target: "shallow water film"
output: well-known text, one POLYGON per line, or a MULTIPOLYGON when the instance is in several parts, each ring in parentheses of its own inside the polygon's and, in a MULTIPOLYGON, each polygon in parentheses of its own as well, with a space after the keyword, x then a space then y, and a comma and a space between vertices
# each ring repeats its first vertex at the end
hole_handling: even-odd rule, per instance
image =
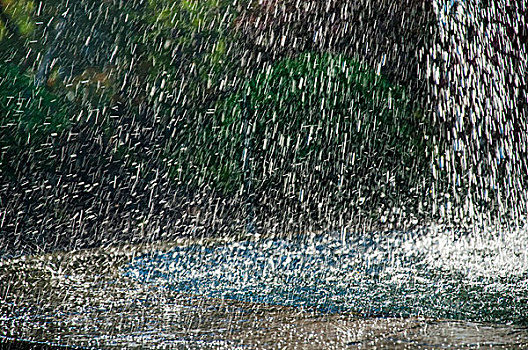
POLYGON ((0 347, 17 348, 83 347, 90 348, 423 348, 528 348, 528 125, 528 7, 523 1, 449 0, 254 0, 78 0, 0 0, 0 347))

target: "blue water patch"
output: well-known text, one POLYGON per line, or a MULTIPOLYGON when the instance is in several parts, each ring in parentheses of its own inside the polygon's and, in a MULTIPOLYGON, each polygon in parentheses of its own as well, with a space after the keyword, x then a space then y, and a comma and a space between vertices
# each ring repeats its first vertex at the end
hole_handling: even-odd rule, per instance
POLYGON ((329 235, 291 239, 269 239, 226 243, 206 246, 198 244, 176 247, 166 252, 157 251, 138 257, 125 268, 125 275, 143 283, 151 283, 163 286, 178 292, 213 298, 231 299, 251 303, 262 303, 295 307, 327 313, 356 313, 361 315, 394 316, 422 315, 432 317, 524 323, 528 310, 528 295, 525 281, 521 279, 503 281, 478 280, 468 281, 466 276, 429 268, 422 253, 401 249, 405 242, 416 239, 415 234, 400 234, 378 234, 368 238, 360 237, 345 239, 338 235, 329 235), (494 283, 495 287, 489 288, 490 283, 494 283))

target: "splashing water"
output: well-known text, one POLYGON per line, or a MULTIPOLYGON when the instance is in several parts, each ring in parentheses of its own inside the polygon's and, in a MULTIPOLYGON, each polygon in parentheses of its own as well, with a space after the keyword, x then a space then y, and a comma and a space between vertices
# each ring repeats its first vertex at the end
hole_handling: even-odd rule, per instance
POLYGON ((166 347, 344 348, 354 346, 398 348, 527 347, 528 341, 528 117, 528 8, 520 1, 457 0, 259 1, 115 0, 71 1, 0 0, 0 344, 14 340, 99 348, 166 347))
POLYGON ((57 335, 61 336, 61 343, 101 348, 156 347, 229 347, 272 348, 294 346, 305 348, 340 348, 355 346, 407 349, 436 347, 443 348, 478 346, 509 349, 526 347, 528 335, 525 328, 528 300, 527 229, 504 232, 502 237, 434 228, 405 233, 382 232, 361 238, 350 233, 305 236, 289 239, 267 239, 243 241, 191 240, 140 247, 126 247, 17 258, 0 263, 0 291, 4 296, 0 303, 0 326, 8 338, 38 340, 57 345, 57 335))
POLYGON ((167 252, 153 253, 137 258, 125 269, 125 274, 141 281, 168 287, 181 292, 211 297, 298 307, 332 313, 352 312, 365 315, 404 316, 420 315, 430 317, 496 322, 526 322, 528 287, 528 231, 524 229, 504 234, 498 239, 494 234, 470 233, 430 229, 422 232, 394 233, 379 233, 360 238, 353 234, 347 234, 347 239, 329 234, 309 238, 303 237, 291 240, 270 239, 236 242, 208 246, 196 245, 176 248, 167 252))
POLYGON ((445 127, 446 150, 441 150, 434 170, 438 188, 444 180, 448 188, 438 195, 438 210, 459 224, 467 217, 471 220, 485 222, 490 225, 500 223, 513 223, 521 219, 526 211, 527 152, 527 127, 526 118, 528 97, 526 89, 527 56, 526 49, 526 6, 519 3, 478 1, 434 1, 433 5, 439 21, 439 34, 437 43, 432 49, 428 71, 434 82, 431 94, 436 97, 437 103, 436 119, 445 127))

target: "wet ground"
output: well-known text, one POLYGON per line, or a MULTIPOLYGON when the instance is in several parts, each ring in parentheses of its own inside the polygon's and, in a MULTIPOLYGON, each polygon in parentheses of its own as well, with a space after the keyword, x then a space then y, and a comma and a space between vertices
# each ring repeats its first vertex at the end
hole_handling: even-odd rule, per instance
MULTIPOLYGON (((4 338, 49 344, 101 348, 254 348, 301 349, 358 348, 425 349, 492 348, 515 349, 528 348, 528 330, 523 322, 526 318, 526 277, 522 272, 514 279, 479 289, 465 288, 472 283, 465 274, 466 284, 458 287, 466 291, 447 299, 447 276, 464 274, 446 271, 427 282, 404 264, 387 263, 386 256, 379 255, 380 239, 357 241, 339 237, 335 239, 317 238, 294 240, 267 240, 235 242, 205 241, 182 241, 146 246, 128 246, 19 258, 0 261, 0 333, 4 338), (383 293, 391 285, 399 284, 401 289, 383 293), (346 288, 338 283, 351 284, 352 275, 357 285, 346 288), (371 264, 365 266, 366 252, 370 252, 371 264), (327 273, 314 276, 325 265, 327 273), (438 303, 430 304, 431 296, 438 298, 438 303), (359 287, 364 287, 364 294, 356 293, 359 287), (443 311, 437 306, 445 302, 443 311), (417 297, 420 290, 424 298, 417 297)), ((470 274, 482 285, 492 277, 481 271, 470 274)), ((419 239, 413 237, 414 244, 427 241, 426 234, 419 239)), ((406 251, 393 248, 391 254, 406 251)), ((452 250, 448 256, 458 259, 452 250)))

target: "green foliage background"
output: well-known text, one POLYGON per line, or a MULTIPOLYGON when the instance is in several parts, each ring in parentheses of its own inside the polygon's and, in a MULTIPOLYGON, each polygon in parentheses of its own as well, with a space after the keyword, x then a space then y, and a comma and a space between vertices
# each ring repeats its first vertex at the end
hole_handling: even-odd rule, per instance
POLYGON ((180 153, 176 151, 169 156, 182 160, 174 167, 185 174, 192 175, 196 183, 214 183, 228 192, 234 192, 241 186, 243 149, 247 137, 251 140, 251 164, 257 188, 279 183, 284 175, 300 169, 316 169, 324 162, 325 173, 320 180, 327 183, 335 180, 335 174, 355 173, 348 181, 362 181, 370 164, 378 164, 378 172, 385 172, 400 168, 423 165, 428 151, 423 132, 423 118, 418 106, 414 105, 402 87, 391 85, 388 81, 360 63, 341 55, 306 53, 292 58, 282 60, 266 67, 251 80, 229 96, 217 102, 213 113, 208 116, 202 132, 193 142, 185 143, 186 149, 180 153), (264 162, 276 160, 275 168, 267 168, 264 162), (251 130, 246 137, 244 124, 247 118, 251 130))
MULTIPOLYGON (((15 64, 2 64, 0 68, 0 109, 2 113, 0 120, 0 147, 1 151, 0 166, 0 171, 5 172, 10 176, 14 177, 15 169, 21 160, 20 154, 28 156, 36 151, 43 143, 50 142, 51 139, 69 128, 71 124, 70 120, 72 109, 68 103, 57 96, 49 92, 44 88, 35 86, 30 76, 21 72, 15 64)), ((41 164, 46 162, 50 166, 49 162, 41 159, 41 164)))
MULTIPOLYGON (((27 227, 15 230, 31 230, 53 211, 60 220, 56 231, 65 231, 64 224, 81 212, 92 221, 91 226, 109 231, 109 202, 128 216, 127 226, 142 225, 150 218, 184 210, 181 203, 168 204, 170 198, 189 198, 197 193, 206 193, 226 201, 236 209, 248 194, 243 191, 250 184, 255 208, 284 208, 333 206, 336 214, 362 207, 385 205, 380 197, 417 191, 418 174, 427 172, 432 147, 427 139, 424 114, 412 91, 375 72, 358 58, 322 48, 303 52, 280 51, 276 56, 262 51, 264 47, 253 41, 258 35, 246 35, 255 25, 252 12, 244 12, 254 3, 222 0, 129 0, 64 1, 0 0, 0 137, 0 175, 5 195, 0 201, 12 204, 25 218, 13 218, 11 227, 27 221, 27 227), (44 198, 54 198, 37 205, 39 212, 32 205, 44 198), (63 190, 54 188, 68 178, 63 190), (78 183, 93 184, 84 189, 79 189, 78 183), (245 168, 244 153, 249 159, 245 168), (373 203, 362 203, 368 197, 373 203)), ((117 227, 125 222, 118 216, 114 220, 117 227)))
MULTIPOLYGON (((220 0, 194 1, 149 0, 124 4, 112 1, 100 1, 104 11, 124 20, 124 27, 129 33, 118 33, 118 38, 125 48, 116 45, 110 65, 91 66, 82 60, 71 71, 74 75, 66 76, 61 73, 69 62, 67 57, 58 59, 44 89, 31 86, 31 73, 19 71, 11 64, 1 66, 6 73, 2 85, 4 124, 18 123, 17 131, 11 130, 4 140, 5 145, 20 141, 33 132, 35 141, 65 127, 68 114, 77 113, 85 107, 102 109, 105 137, 112 142, 110 117, 117 101, 125 114, 132 114, 145 107, 153 109, 159 129, 167 129, 174 137, 162 147, 172 177, 198 187, 207 182, 224 192, 232 192, 240 185, 243 121, 245 112, 252 127, 251 134, 255 172, 260 173, 259 163, 266 158, 277 159, 282 165, 281 172, 289 172, 290 163, 314 166, 328 152, 339 147, 363 166, 377 158, 393 166, 410 163, 427 152, 422 135, 411 134, 423 123, 419 107, 412 105, 405 89, 391 84, 357 61, 338 54, 308 52, 259 66, 252 72, 242 72, 239 60, 242 49, 233 26, 240 8, 236 3, 220 0), (185 119, 183 124, 174 122, 183 114, 185 119), (342 140, 344 134, 351 138, 342 140)), ((57 0, 36 16, 33 1, 3 0, 4 13, 19 30, 10 36, 28 37, 35 33, 35 20, 56 16, 65 4, 57 0)), ((88 25, 91 19, 79 11, 72 10, 72 21, 88 25)), ((102 22, 98 28, 101 37, 114 30, 102 22)), ((120 144, 114 148, 121 157, 131 153, 120 144)), ((85 40, 81 27, 72 32, 81 40, 85 40)), ((259 179, 261 184, 271 181, 272 177, 259 179)), ((1 37, 6 37, 7 29, 4 25, 1 37)))

